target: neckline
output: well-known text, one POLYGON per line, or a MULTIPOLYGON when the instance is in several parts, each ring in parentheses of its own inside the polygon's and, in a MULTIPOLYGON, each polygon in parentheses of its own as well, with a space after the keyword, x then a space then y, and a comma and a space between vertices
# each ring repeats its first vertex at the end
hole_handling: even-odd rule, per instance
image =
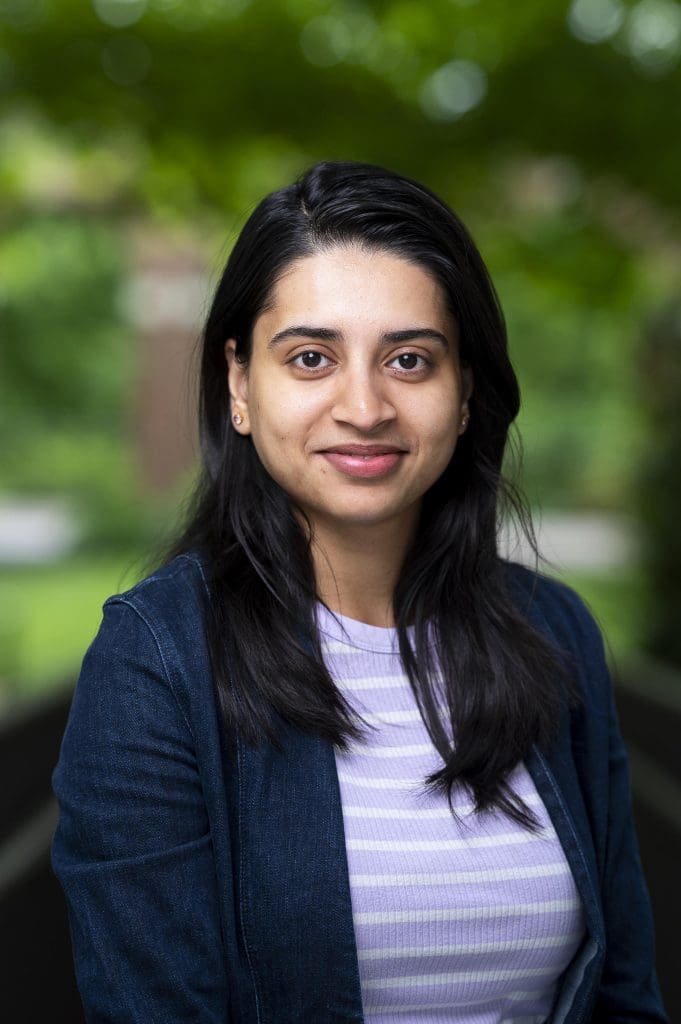
MULTIPOLYGON (((362 650, 368 650, 383 654, 399 654, 399 638, 396 626, 371 626, 367 623, 362 623, 356 618, 350 618, 339 611, 333 611, 320 601, 314 601, 314 616, 318 632, 329 640, 362 650)), ((428 647, 436 647, 434 632, 431 623, 428 623, 428 647)), ((416 631, 413 626, 407 626, 407 635, 410 645, 414 648, 414 636, 416 631)))
MULTIPOLYGON (((399 654, 399 640, 397 627, 380 627, 357 620, 333 611, 319 601, 315 601, 315 615, 318 632, 324 637, 347 646, 373 652, 399 654)), ((408 626, 406 631, 409 641, 413 646, 415 627, 408 626)))

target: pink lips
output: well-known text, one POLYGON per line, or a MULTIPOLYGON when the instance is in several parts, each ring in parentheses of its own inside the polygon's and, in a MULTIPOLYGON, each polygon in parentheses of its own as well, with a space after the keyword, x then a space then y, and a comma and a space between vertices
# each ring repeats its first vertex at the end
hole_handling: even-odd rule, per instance
POLYGON ((392 446, 368 445, 343 445, 320 453, 337 469, 346 475, 358 478, 374 478, 384 476, 397 466, 405 452, 392 446))

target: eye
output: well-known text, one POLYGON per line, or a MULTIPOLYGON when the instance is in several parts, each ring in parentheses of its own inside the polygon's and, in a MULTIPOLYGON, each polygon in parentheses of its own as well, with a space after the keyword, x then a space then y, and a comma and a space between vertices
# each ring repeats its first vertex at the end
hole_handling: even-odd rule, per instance
POLYGON ((406 352, 399 355, 390 361, 389 365, 397 363, 397 368, 406 371, 422 370, 431 365, 429 360, 425 357, 415 352, 406 352))
POLYGON ((331 364, 331 360, 322 353, 315 350, 307 350, 300 353, 290 361, 292 365, 309 370, 314 370, 323 368, 331 364))

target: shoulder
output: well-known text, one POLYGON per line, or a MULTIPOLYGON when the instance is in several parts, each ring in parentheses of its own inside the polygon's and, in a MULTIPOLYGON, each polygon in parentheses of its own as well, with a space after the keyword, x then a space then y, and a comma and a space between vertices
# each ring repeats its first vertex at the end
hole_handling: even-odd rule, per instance
POLYGON ((593 614, 576 591, 562 582, 515 562, 503 561, 502 570, 508 587, 519 609, 537 625, 543 620, 558 639, 572 646, 576 642, 602 642, 601 633, 593 614))
POLYGON ((106 600, 102 622, 85 655, 75 688, 53 783, 62 808, 76 807, 74 819, 62 812, 58 857, 66 858, 65 843, 73 846, 75 856, 101 861, 123 858, 132 871, 133 858, 152 856, 165 834, 169 851, 202 836, 205 829, 202 789, 196 768, 199 746, 205 759, 217 748, 210 735, 213 698, 209 668, 191 610, 183 622, 176 609, 191 606, 201 575, 194 560, 182 557, 148 576, 137 585, 106 600))
POLYGON ((207 658, 205 605, 208 595, 205 565, 197 554, 189 553, 178 556, 125 591, 111 596, 104 602, 102 623, 86 657, 86 662, 96 658, 118 663, 133 663, 141 669, 157 669, 172 686, 184 681, 189 675, 206 672, 207 658))
POLYGON ((205 565, 198 553, 190 552, 176 557, 141 580, 126 591, 110 596, 104 604, 104 615, 121 606, 126 606, 134 611, 152 630, 163 625, 166 629, 183 631, 203 621, 205 601, 209 594, 205 565))
POLYGON ((503 562, 503 570, 508 588, 519 610, 558 650, 563 657, 569 670, 578 677, 582 694, 588 701, 593 700, 599 705, 610 698, 611 680, 606 660, 603 636, 594 616, 584 601, 574 589, 552 578, 514 562, 503 562))

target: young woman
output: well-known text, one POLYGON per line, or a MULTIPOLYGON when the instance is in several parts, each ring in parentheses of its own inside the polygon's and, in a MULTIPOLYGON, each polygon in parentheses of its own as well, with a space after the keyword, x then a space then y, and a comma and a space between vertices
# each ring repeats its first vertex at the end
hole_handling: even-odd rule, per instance
POLYGON ((53 784, 62 808, 52 858, 68 900, 78 981, 89 1022, 212 1024, 507 1022, 660 1022, 666 1020, 655 981, 650 911, 633 832, 626 766, 598 629, 573 591, 499 557, 496 540, 501 497, 516 499, 501 475, 502 455, 520 402, 501 313, 481 257, 456 215, 425 187, 378 167, 325 162, 263 201, 249 219, 227 263, 205 329, 201 384, 202 472, 189 522, 163 567, 128 592, 107 600, 100 630, 85 659, 53 784))

